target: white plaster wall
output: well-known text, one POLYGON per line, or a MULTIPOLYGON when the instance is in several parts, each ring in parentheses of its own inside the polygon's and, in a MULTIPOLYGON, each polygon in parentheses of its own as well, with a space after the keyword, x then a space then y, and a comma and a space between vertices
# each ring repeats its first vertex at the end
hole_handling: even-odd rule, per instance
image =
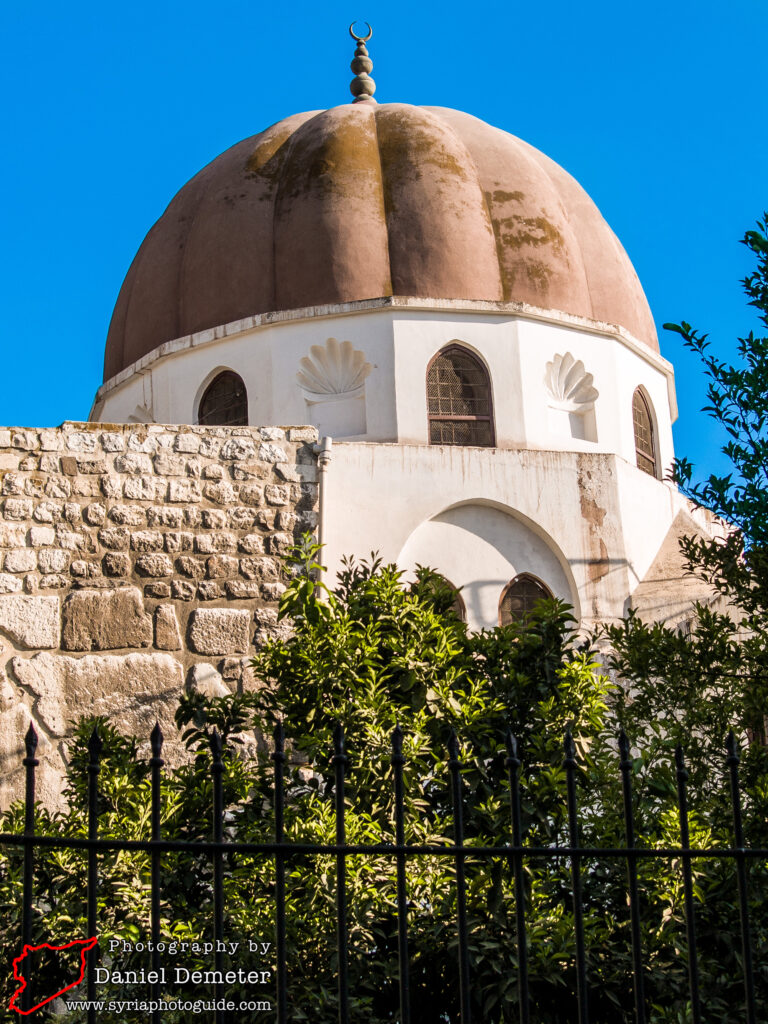
POLYGON ((349 340, 356 350, 362 351, 372 370, 365 382, 365 403, 366 439, 390 441, 396 438, 396 426, 394 418, 394 381, 391 318, 389 313, 377 311, 368 312, 276 325, 270 329, 273 333, 271 339, 273 372, 272 383, 273 408, 270 422, 279 420, 285 408, 293 409, 298 422, 307 422, 310 413, 296 378, 302 357, 309 356, 312 345, 323 346, 329 337, 335 337, 339 342, 349 340))
POLYGON ((556 556, 544 540, 519 519, 496 508, 474 504, 466 504, 449 509, 418 526, 408 539, 397 559, 398 565, 410 571, 418 565, 430 566, 438 571, 457 588, 461 588, 469 627, 476 630, 498 624, 498 609, 503 590, 514 577, 526 571, 542 580, 556 597, 578 607, 578 596, 570 574, 566 574, 556 556))
POLYGON ((149 364, 109 391, 101 407, 94 410, 96 419, 109 422, 127 422, 144 396, 142 381, 151 381, 153 398, 152 411, 155 422, 192 423, 197 421, 198 403, 206 384, 221 370, 230 369, 242 376, 247 389, 250 425, 268 424, 279 421, 308 422, 312 414, 296 379, 302 357, 308 356, 313 345, 324 345, 329 337, 351 341, 355 348, 363 352, 372 369, 365 385, 366 439, 392 441, 396 436, 391 313, 375 311, 268 324, 230 336, 208 338, 215 332, 206 332, 188 339, 189 343, 176 348, 171 344, 161 348, 159 358, 144 357, 149 364))
MULTIPOLYGON (((673 485, 655 480, 648 474, 631 465, 617 462, 616 471, 617 495, 620 516, 626 541, 627 565, 630 594, 645 576, 663 542, 668 530, 679 511, 685 511, 687 515, 691 515, 690 505, 685 498, 673 485)), ((709 525, 704 523, 701 528, 709 530, 709 525)), ((674 587, 675 581, 670 579, 670 585, 674 587)))
POLYGON ((632 397, 636 387, 642 386, 652 402, 660 461, 665 466, 672 458, 671 414, 668 393, 671 367, 658 358, 646 358, 612 335, 518 317, 436 314, 431 311, 397 312, 394 320, 395 382, 399 442, 409 444, 428 444, 426 373, 430 360, 444 347, 457 341, 478 355, 490 373, 497 446, 552 450, 615 453, 635 465, 632 397), (592 374, 599 396, 594 407, 596 441, 584 440, 553 429, 549 395, 545 385, 546 364, 556 356, 568 353, 585 364, 585 371, 592 374))
POLYGON ((477 355, 489 371, 495 424, 496 443, 500 446, 521 445, 525 430, 520 395, 522 389, 519 353, 517 320, 508 316, 461 316, 423 311, 401 312, 394 314, 395 388, 397 407, 398 441, 408 444, 428 444, 426 379, 428 364, 441 349, 453 343, 459 343, 477 355))
MULTIPOLYGON (((616 389, 616 361, 620 347, 613 338, 573 330, 555 325, 524 321, 520 326, 521 374, 525 383, 521 395, 524 411, 526 445, 530 447, 588 451, 610 451, 627 456, 619 444, 620 433, 617 429, 619 405, 616 389), (546 366, 555 356, 567 354, 583 362, 586 372, 592 374, 598 395, 594 408, 596 442, 565 436, 552 430, 551 397, 545 386, 546 366)), ((642 361, 633 353, 628 353, 635 362, 642 361)), ((631 454, 634 460, 634 445, 631 454)), ((631 406, 629 412, 631 423, 631 406)))
MULTIPOLYGON (((499 550, 499 542, 493 540, 501 522, 514 538, 519 522, 543 544, 535 557, 543 559, 542 551, 549 551, 560 567, 562 576, 550 572, 541 578, 578 608, 584 620, 622 617, 629 588, 627 565, 635 556, 625 545, 635 541, 624 534, 617 485, 617 458, 611 455, 432 446, 381 445, 352 442, 336 444, 325 482, 326 521, 324 562, 333 578, 344 554, 365 557, 374 549, 387 561, 396 561, 402 556, 417 557, 407 547, 412 536, 424 525, 457 506, 484 507, 504 514, 502 519, 482 520, 488 528, 485 541, 499 550)), ((443 559, 439 567, 458 586, 453 568, 443 559)), ((658 512, 665 533, 668 526, 664 503, 659 503, 658 512)), ((666 493, 667 486, 646 476, 649 485, 666 493)), ((425 543, 437 554, 430 532, 425 543)), ((494 625, 494 617, 482 623, 494 625)))
POLYGON ((617 394, 622 396, 622 408, 628 407, 628 414, 618 418, 617 427, 620 435, 618 443, 621 451, 628 452, 627 461, 635 465, 634 433, 631 404, 635 389, 640 385, 649 401, 654 428, 658 477, 662 479, 668 474, 674 455, 672 432, 672 419, 666 381, 649 366, 634 362, 627 358, 629 353, 619 352, 617 360, 616 384, 617 394))
POLYGON ((635 387, 642 386, 651 403, 660 467, 668 467, 673 455, 670 406, 671 366, 653 353, 606 330, 591 330, 500 311, 445 311, 415 307, 355 310, 263 323, 248 330, 226 334, 225 327, 165 345, 142 360, 136 372, 110 389, 94 418, 121 423, 131 418, 138 404, 149 402, 156 422, 194 423, 203 386, 218 370, 231 369, 243 376, 248 394, 250 424, 317 421, 323 410, 308 405, 296 379, 302 357, 331 337, 350 342, 373 367, 365 383, 362 440, 425 445, 428 441, 426 374, 429 361, 445 346, 457 341, 476 353, 488 368, 491 381, 497 447, 613 453, 635 465, 632 400, 635 387), (556 426, 545 384, 546 364, 556 356, 569 352, 586 366, 599 393, 594 408, 595 441, 566 436, 556 426))
POLYGON ((673 488, 636 468, 632 419, 632 394, 641 385, 652 403, 660 465, 667 466, 672 458, 671 428, 673 393, 671 367, 661 358, 612 330, 498 309, 424 308, 407 300, 391 307, 305 311, 299 316, 225 327, 169 343, 120 376, 93 413, 101 421, 126 422, 140 405, 151 405, 155 420, 192 423, 204 385, 221 368, 241 374, 248 390, 250 424, 305 422, 313 417, 296 378, 301 359, 330 337, 350 341, 372 366, 364 391, 366 435, 336 444, 326 482, 326 561, 334 574, 343 554, 365 557, 375 549, 388 561, 431 562, 456 584, 468 587, 468 608, 476 625, 495 625, 499 586, 520 571, 531 571, 579 610, 584 621, 622 617, 627 598, 645 574, 684 501, 673 488), (452 341, 467 345, 485 362, 492 378, 497 448, 430 447, 427 443, 426 367, 437 352, 452 341), (547 361, 566 352, 583 361, 599 392, 594 411, 595 441, 563 436, 554 430, 544 378, 547 361))

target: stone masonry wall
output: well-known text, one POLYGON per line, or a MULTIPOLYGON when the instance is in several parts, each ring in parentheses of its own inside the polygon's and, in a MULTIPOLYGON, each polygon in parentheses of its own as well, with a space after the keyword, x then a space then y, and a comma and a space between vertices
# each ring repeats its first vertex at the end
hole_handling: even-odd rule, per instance
POLYGON ((248 651, 277 631, 277 603, 284 588, 279 558, 302 532, 315 528, 317 512, 316 430, 308 427, 213 427, 66 423, 58 429, 0 429, 0 807, 23 793, 23 736, 32 721, 40 737, 39 798, 51 806, 59 800, 70 721, 86 713, 107 715, 117 727, 146 739, 156 719, 167 738, 166 756, 172 761, 181 755, 172 716, 184 686, 217 695, 249 687, 248 651))

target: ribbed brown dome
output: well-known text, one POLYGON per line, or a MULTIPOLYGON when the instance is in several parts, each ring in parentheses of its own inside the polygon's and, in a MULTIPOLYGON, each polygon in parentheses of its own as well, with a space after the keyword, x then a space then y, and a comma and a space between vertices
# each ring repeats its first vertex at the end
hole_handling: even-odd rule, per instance
POLYGON ((146 237, 125 279, 112 318, 105 354, 105 380, 167 340, 259 313, 394 295, 444 299, 517 301, 620 325, 656 351, 658 344, 647 301, 627 255, 587 194, 562 168, 526 143, 465 113, 443 108, 422 108, 400 104, 349 104, 325 111, 297 114, 228 149, 184 186, 146 237))

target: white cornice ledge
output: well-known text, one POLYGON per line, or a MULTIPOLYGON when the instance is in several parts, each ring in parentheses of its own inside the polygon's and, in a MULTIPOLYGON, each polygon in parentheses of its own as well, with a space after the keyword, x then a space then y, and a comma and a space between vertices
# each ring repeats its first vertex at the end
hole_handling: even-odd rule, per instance
POLYGON ((462 312, 503 316, 518 316, 614 337, 667 376, 670 407, 673 422, 678 416, 674 389, 674 371, 671 363, 621 326, 554 310, 549 310, 519 302, 454 299, 436 299, 401 296, 387 296, 345 303, 330 304, 258 314, 166 342, 132 363, 101 385, 96 394, 94 405, 133 376, 145 372, 153 363, 189 348, 212 344, 217 341, 280 323, 341 316, 388 309, 419 310, 437 312, 462 312))

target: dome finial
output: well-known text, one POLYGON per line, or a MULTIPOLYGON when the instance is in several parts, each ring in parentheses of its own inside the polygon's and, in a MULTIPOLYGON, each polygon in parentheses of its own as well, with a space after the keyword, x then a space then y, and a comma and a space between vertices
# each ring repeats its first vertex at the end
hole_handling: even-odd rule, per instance
POLYGON ((350 35, 358 43, 350 67, 356 76, 350 84, 350 90, 354 97, 353 103, 364 102, 377 103, 373 96, 376 88, 375 83, 369 74, 373 67, 373 63, 369 56, 365 44, 372 36, 372 30, 369 24, 365 22, 368 31, 366 36, 362 37, 355 34, 354 29, 356 22, 352 22, 349 28, 350 35))

